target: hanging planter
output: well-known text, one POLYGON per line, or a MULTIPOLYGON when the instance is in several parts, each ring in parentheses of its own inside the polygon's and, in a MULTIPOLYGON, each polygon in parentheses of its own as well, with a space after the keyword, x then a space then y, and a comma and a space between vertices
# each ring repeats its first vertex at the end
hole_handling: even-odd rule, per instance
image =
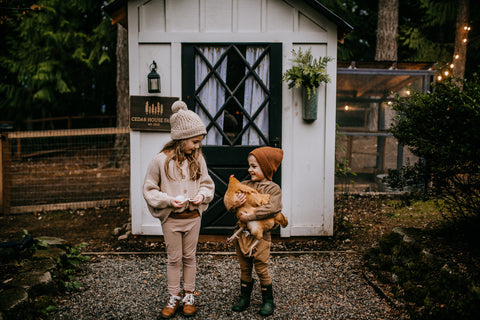
POLYGON ((303 105, 302 112, 302 116, 305 121, 313 121, 317 119, 318 101, 318 90, 315 90, 315 92, 310 94, 310 96, 307 91, 308 90, 302 89, 303 105))
POLYGON ((294 58, 290 60, 293 62, 293 66, 282 75, 284 81, 289 82, 288 87, 302 88, 303 96, 303 108, 302 113, 304 121, 313 121, 317 119, 318 99, 318 87, 323 83, 328 83, 330 79, 326 71, 327 64, 334 59, 330 57, 323 57, 318 59, 314 59, 311 53, 311 48, 304 52, 299 47, 298 51, 292 50, 294 58))

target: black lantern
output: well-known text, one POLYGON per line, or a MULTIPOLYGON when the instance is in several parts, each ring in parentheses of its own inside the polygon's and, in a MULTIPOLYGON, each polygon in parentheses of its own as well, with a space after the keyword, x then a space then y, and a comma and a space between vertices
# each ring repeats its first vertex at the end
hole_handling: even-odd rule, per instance
POLYGON ((147 77, 148 83, 148 92, 151 93, 160 93, 160 77, 158 73, 156 72, 157 68, 157 64, 154 60, 153 62, 150 66, 150 72, 147 77))

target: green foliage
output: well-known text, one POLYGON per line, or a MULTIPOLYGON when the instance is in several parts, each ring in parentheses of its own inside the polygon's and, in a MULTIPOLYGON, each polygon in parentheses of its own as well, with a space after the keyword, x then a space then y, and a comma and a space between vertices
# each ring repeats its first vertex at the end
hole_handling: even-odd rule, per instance
MULTIPOLYGON (((426 62, 436 62, 438 66, 444 66, 452 62, 455 34, 458 0, 401 0, 399 4, 398 49, 398 61, 426 62)), ((374 61, 376 46, 376 33, 378 13, 378 0, 324 0, 322 3, 355 28, 345 38, 343 42, 338 44, 337 60, 374 61)), ((478 34, 480 19, 480 7, 476 1, 470 1, 469 14, 469 22, 473 29, 469 33, 466 67, 465 71, 467 78, 480 69, 480 38, 478 34)))
POLYGON ((82 254, 82 249, 90 244, 86 243, 82 243, 78 245, 73 247, 68 247, 67 252, 67 260, 70 265, 77 266, 82 262, 87 261, 91 258, 90 257, 82 254))
POLYGON ((300 47, 298 51, 292 50, 292 54, 295 58, 291 59, 294 65, 283 74, 283 80, 288 83, 289 88, 295 87, 298 88, 302 87, 306 89, 308 97, 310 98, 311 94, 315 93, 316 89, 320 84, 329 82, 330 80, 326 70, 327 64, 334 59, 330 57, 313 58, 313 56, 310 49, 303 53, 300 47))
POLYGON ((477 126, 480 121, 480 78, 475 74, 472 80, 463 81, 463 91, 452 81, 441 82, 436 84, 432 93, 414 93, 409 97, 404 98, 396 97, 393 107, 398 113, 390 130, 400 142, 410 147, 411 151, 425 162, 425 169, 421 174, 429 178, 432 193, 443 199, 445 204, 454 215, 458 217, 473 215, 480 215, 480 148, 480 131, 477 126))
MULTIPOLYGON (((32 249, 34 250, 47 248, 48 246, 48 245, 44 240, 40 240, 34 239, 34 244, 33 242, 32 249)), ((23 229, 23 234, 22 238, 25 238, 26 236, 30 236, 30 235, 28 231, 29 230, 23 229)))
MULTIPOLYGON (((428 36, 417 26, 403 25, 399 27, 399 35, 398 40, 400 44, 407 48, 409 52, 408 56, 403 59, 407 61, 434 61, 441 65, 444 65, 451 61, 453 49, 453 46, 451 42, 445 43, 440 43, 428 38, 428 36)), ((402 52, 406 52, 405 48, 402 52)))
POLYGON ((408 0, 400 5, 399 30, 398 42, 399 44, 399 60, 408 61, 417 61, 421 62, 428 61, 436 62, 439 67, 451 63, 454 47, 457 0, 426 0, 416 1, 408 0))
POLYGON ((79 281, 75 280, 76 276, 76 271, 79 265, 84 262, 90 260, 90 257, 82 254, 82 248, 88 246, 88 243, 82 243, 73 247, 69 246, 66 249, 66 259, 58 259, 57 262, 60 267, 61 278, 60 280, 64 287, 68 291, 74 291, 79 289, 83 286, 79 281))
POLYGON ((0 69, 3 77, 0 83, 0 93, 5 98, 0 101, 0 111, 4 116, 3 120, 15 121, 19 125, 27 116, 32 118, 90 113, 99 113, 101 105, 114 103, 115 66, 110 57, 115 57, 115 29, 101 10, 102 2, 91 0, 76 0, 72 1, 50 0, 28 1, 12 0, 7 2, 8 10, 6 9, 0 26, 2 33, 1 40, 4 45, 0 51, 0 69), (111 82, 105 81, 109 76, 111 82), (11 9, 19 7, 23 10, 11 9))
POLYGON ((385 183, 394 190, 411 192, 417 194, 426 196, 428 192, 429 177, 426 174, 425 164, 422 160, 412 165, 408 165, 404 166, 399 170, 395 169, 388 169, 388 173, 385 178, 383 178, 382 182, 385 183))
POLYGON ((337 60, 374 61, 376 44, 376 34, 378 10, 378 0, 322 0, 322 3, 352 26, 353 30, 347 35, 344 40, 338 44, 337 60))
MULTIPOLYGON (((61 248, 65 250, 66 255, 60 255, 54 259, 57 265, 55 269, 50 271, 54 280, 56 290, 49 291, 37 297, 28 304, 22 310, 23 314, 17 315, 23 319, 43 319, 49 316, 59 308, 55 305, 58 301, 57 296, 60 291, 67 291, 72 292, 82 288, 82 283, 76 280, 78 273, 80 264, 90 259, 90 257, 82 254, 82 249, 88 245, 88 243, 82 243, 75 246, 66 246, 61 248)), ((28 260, 34 265, 35 261, 32 256, 36 250, 41 250, 48 249, 49 246, 47 242, 35 239, 31 251, 28 256, 23 261, 23 265, 28 260)), ((23 237, 30 236, 28 230, 23 230, 23 237)))
POLYGON ((49 305, 47 306, 43 309, 41 311, 43 315, 47 316, 54 312, 56 312, 58 309, 58 307, 54 305, 49 305))
POLYGON ((378 275, 380 280, 392 286, 397 297, 407 301, 406 305, 412 319, 477 319, 480 314, 480 296, 478 288, 478 283, 463 276, 453 268, 449 267, 448 262, 427 252, 416 242, 405 242, 398 233, 393 233, 383 236, 379 241, 379 245, 367 251, 365 257, 366 265, 378 275))

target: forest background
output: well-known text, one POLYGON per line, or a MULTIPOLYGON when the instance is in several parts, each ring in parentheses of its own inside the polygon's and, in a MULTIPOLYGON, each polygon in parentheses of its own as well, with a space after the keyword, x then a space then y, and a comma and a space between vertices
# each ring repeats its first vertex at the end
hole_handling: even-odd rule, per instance
MULTIPOLYGON (((115 117, 117 127, 128 127, 127 111, 128 106, 128 62, 126 29, 119 24, 113 25, 104 8, 110 1, 86 0, 0 0, 0 104, 1 122, 9 124, 13 130, 25 130, 32 129, 27 120, 67 116, 82 116, 109 115, 115 117)), ((465 67, 460 78, 469 78, 480 69, 480 6, 476 1, 462 0, 321 0, 322 4, 353 26, 353 30, 339 43, 337 60, 360 61, 386 60, 408 62, 437 62, 437 71, 441 76, 454 62, 465 67), (454 61, 458 51, 458 41, 463 42, 464 52, 459 55, 460 60, 454 61), (465 25, 469 27, 460 38, 458 31, 465 25), (390 33, 390 39, 382 37, 385 32, 390 33)), ((64 129, 58 126, 39 129, 64 129)))

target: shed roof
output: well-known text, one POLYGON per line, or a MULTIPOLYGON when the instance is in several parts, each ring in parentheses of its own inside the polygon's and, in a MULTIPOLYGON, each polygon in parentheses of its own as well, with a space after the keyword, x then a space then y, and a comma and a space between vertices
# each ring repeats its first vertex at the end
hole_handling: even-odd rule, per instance
MULTIPOLYGON (((335 23, 338 26, 337 37, 340 41, 350 32, 353 30, 353 27, 344 20, 330 10, 318 1, 316 0, 303 0, 308 4, 328 19, 335 23)), ((126 8, 128 0, 116 0, 104 6, 104 10, 112 17, 112 24, 119 23, 126 28, 128 24, 128 17, 126 8)))
MULTIPOLYGON (((392 91, 396 91, 410 84, 420 77, 426 77, 429 79, 434 77, 436 73, 436 64, 431 62, 411 62, 379 61, 359 62, 351 61, 337 61, 337 99, 368 99, 372 96, 384 95, 388 96, 392 91)), ((424 85, 429 86, 430 82, 426 81, 424 85)))
POLYGON ((341 40, 349 33, 353 30, 353 27, 344 20, 330 10, 318 1, 316 0, 305 0, 305 2, 311 6, 327 18, 336 24, 338 28, 337 37, 340 41, 341 40))

